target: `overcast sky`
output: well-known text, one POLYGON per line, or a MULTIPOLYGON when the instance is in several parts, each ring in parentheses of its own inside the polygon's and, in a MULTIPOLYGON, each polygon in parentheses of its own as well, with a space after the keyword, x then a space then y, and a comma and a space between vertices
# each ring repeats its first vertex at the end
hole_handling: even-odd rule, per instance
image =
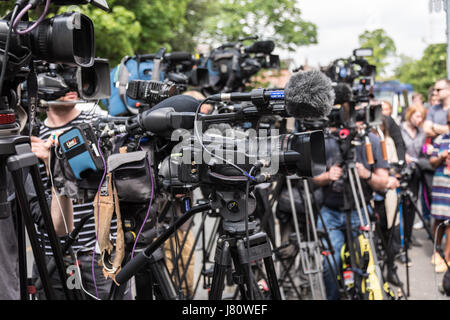
POLYGON ((326 65, 336 58, 351 56, 353 50, 359 46, 358 37, 365 29, 372 30, 382 27, 394 41, 397 48, 397 53, 405 54, 415 58, 420 58, 428 44, 446 42, 446 25, 445 14, 443 10, 439 13, 430 13, 429 6, 429 0, 298 0, 298 4, 302 12, 303 19, 315 23, 318 29, 318 44, 300 48, 297 52, 287 54, 283 52, 280 56, 294 58, 296 66, 302 65, 308 58, 308 64, 314 66, 318 64, 326 65))

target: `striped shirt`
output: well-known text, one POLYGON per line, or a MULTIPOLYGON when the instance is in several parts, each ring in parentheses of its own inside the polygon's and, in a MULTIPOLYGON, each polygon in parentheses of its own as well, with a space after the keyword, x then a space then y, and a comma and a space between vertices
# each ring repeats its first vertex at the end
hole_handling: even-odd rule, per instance
MULTIPOLYGON (((78 204, 75 200, 73 204, 74 218, 74 226, 76 227, 81 219, 88 215, 91 216, 85 223, 78 235, 78 239, 73 243, 72 248, 75 252, 92 252, 96 241, 94 211, 93 202, 78 204)), ((48 139, 50 135, 61 131, 65 131, 76 125, 83 123, 90 123, 99 115, 92 114, 82 111, 78 116, 67 124, 60 127, 48 127, 45 122, 41 125, 39 138, 43 140, 48 139)), ((44 165, 40 163, 40 173, 44 186, 47 186, 48 178, 44 165)), ((111 223, 111 239, 114 241, 116 237, 117 225, 117 220, 114 218, 111 223)), ((53 255, 48 237, 44 232, 45 250, 46 255, 53 255)), ((49 197, 51 196, 51 192, 50 188, 47 188, 46 192, 49 197)), ((39 230, 37 230, 38 236, 41 242, 41 234, 39 230)), ((63 245, 65 240, 60 240, 63 245)))
MULTIPOLYGON (((434 218, 442 220, 443 219, 445 220, 450 218, 450 160, 446 159, 439 167, 436 168, 433 179, 432 190, 432 202, 431 213, 434 218)), ((432 157, 438 157, 444 150, 448 150, 450 155, 450 133, 447 133, 436 138, 434 142, 434 148, 432 157)))

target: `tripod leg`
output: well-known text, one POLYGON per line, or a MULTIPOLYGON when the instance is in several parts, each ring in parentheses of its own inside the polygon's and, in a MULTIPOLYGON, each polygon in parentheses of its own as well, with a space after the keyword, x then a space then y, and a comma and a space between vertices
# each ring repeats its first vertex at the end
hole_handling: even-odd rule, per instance
POLYGON ((50 243, 53 255, 61 283, 62 283, 64 292, 67 299, 74 299, 73 292, 67 289, 66 283, 66 279, 67 279, 65 270, 66 270, 63 258, 63 255, 59 240, 56 235, 50 211, 46 202, 44 194, 45 194, 40 175, 39 170, 37 165, 30 167, 30 172, 32 179, 34 187, 38 196, 39 204, 44 221, 47 233, 50 243))
POLYGON ((399 207, 400 222, 401 230, 401 244, 405 251, 405 257, 406 261, 405 265, 406 271, 406 296, 408 297, 410 296, 409 283, 409 276, 408 255, 408 241, 404 235, 405 224, 404 220, 404 210, 407 210, 405 203, 405 197, 406 196, 402 195, 399 207))
POLYGON ((417 206, 410 194, 407 194, 407 196, 414 210, 414 214, 418 214, 417 215, 421 220, 423 224, 428 236, 432 243, 433 241, 434 243, 434 237, 424 218, 417 207, 417 206))
MULTIPOLYGON (((26 227, 38 270, 42 281, 45 294, 48 300, 54 300, 55 295, 46 267, 46 263, 44 257, 44 253, 37 239, 37 235, 31 215, 31 211, 28 202, 25 189, 23 185, 22 174, 21 168, 18 170, 11 173, 15 188, 17 198, 19 205, 26 227)), ((0 169, 0 170, 4 170, 6 168, 4 167, 0 169)))
POLYGON ((27 284, 28 280, 27 273, 27 259, 26 255, 25 226, 22 218, 22 214, 20 211, 20 206, 17 205, 17 213, 15 216, 16 222, 15 224, 17 232, 16 231, 17 236, 19 253, 19 264, 20 286, 20 290, 21 300, 28 300, 27 284))
MULTIPOLYGON (((357 172, 356 168, 354 166, 353 171, 353 175, 351 174, 349 175, 352 191, 355 197, 355 202, 358 203, 358 194, 365 216, 366 224, 370 227, 364 231, 367 232, 370 248, 371 256, 372 254, 373 264, 375 269, 375 273, 378 279, 381 291, 382 297, 384 299, 386 299, 386 292, 382 289, 384 285, 383 276, 380 267, 377 254, 375 248, 373 239, 373 235, 370 218, 368 212, 367 206, 364 195, 360 179, 357 172), (355 179, 358 193, 356 193, 355 184, 353 178, 355 179)), ((361 218, 361 213, 359 212, 361 226, 363 226, 363 221, 361 218)), ((349 168, 350 172, 353 170, 349 168)))
POLYGON ((178 293, 173 283, 166 266, 164 261, 164 257, 161 249, 158 249, 152 256, 152 258, 149 263, 149 269, 152 277, 157 285, 158 290, 161 294, 161 298, 165 300, 177 300, 178 296, 178 293))
POLYGON ((268 258, 264 258, 264 262, 268 279, 271 292, 272 301, 273 300, 281 300, 281 295, 279 286, 276 275, 274 263, 272 257, 266 257, 268 258))
POLYGON ((222 300, 222 293, 224 289, 224 282, 227 268, 230 264, 231 259, 230 250, 230 245, 228 241, 225 241, 221 238, 219 238, 217 244, 215 259, 214 269, 213 276, 209 298, 209 300, 222 300))
POLYGON ((148 265, 144 267, 135 276, 136 295, 135 298, 137 300, 153 300, 153 279, 150 273, 150 271, 148 265))
MULTIPOLYGON (((300 250, 300 254, 303 258, 304 253, 305 254, 301 247, 301 238, 300 231, 298 223, 298 218, 295 206, 294 199, 291 182, 289 177, 286 177, 286 181, 288 189, 291 207, 292 213, 292 218, 294 222, 294 224, 298 245, 300 250)), ((307 274, 309 281, 311 289, 312 296, 315 301, 316 299, 316 295, 314 290, 313 289, 313 283, 312 276, 310 273, 306 273, 303 265, 302 265, 304 273, 307 274)), ((307 258, 305 258, 301 260, 307 260, 307 258)))
POLYGON ((317 259, 316 261, 319 271, 319 282, 320 290, 323 299, 326 299, 326 295, 323 280, 323 276, 322 263, 320 260, 320 252, 318 252, 320 246, 317 231, 314 214, 311 201, 311 194, 309 186, 307 179, 303 179, 303 186, 305 191, 306 197, 305 195, 308 210, 307 211, 309 215, 311 227, 313 235, 314 241, 317 245, 317 250, 315 250, 317 259))

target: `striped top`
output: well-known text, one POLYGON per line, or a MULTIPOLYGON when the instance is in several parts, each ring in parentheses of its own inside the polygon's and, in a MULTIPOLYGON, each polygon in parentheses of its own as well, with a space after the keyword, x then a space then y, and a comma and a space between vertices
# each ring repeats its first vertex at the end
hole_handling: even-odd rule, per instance
MULTIPOLYGON (((434 218, 438 219, 445 220, 450 218, 450 160, 445 160, 440 166, 436 168, 433 179, 432 190, 432 202, 431 213, 434 218)), ((436 138, 434 142, 434 148, 432 157, 438 157, 444 150, 448 150, 450 155, 450 133, 447 133, 436 138)))
MULTIPOLYGON (((74 252, 92 252, 96 240, 95 227, 94 210, 93 203, 91 202, 80 204, 76 204, 75 201, 73 205, 74 217, 74 226, 76 227, 82 218, 88 215, 91 216, 86 222, 79 233, 78 238, 72 245, 74 252)), ((99 115, 92 114, 82 111, 78 116, 66 125, 59 127, 48 127, 45 122, 41 125, 39 138, 44 140, 48 139, 51 134, 61 131, 65 131, 76 125, 83 123, 90 123, 99 115)), ((44 186, 47 186, 48 179, 44 165, 40 163, 39 167, 42 180, 44 186)), ((111 237, 113 241, 115 241, 117 228, 117 220, 114 218, 111 223, 111 237)), ((48 237, 44 232, 45 250, 46 255, 53 255, 48 237)), ((48 197, 51 197, 51 191, 48 187, 46 191, 48 197)), ((41 241, 41 233, 37 230, 39 240, 41 241)), ((64 240, 61 240, 61 244, 64 244, 64 240)))

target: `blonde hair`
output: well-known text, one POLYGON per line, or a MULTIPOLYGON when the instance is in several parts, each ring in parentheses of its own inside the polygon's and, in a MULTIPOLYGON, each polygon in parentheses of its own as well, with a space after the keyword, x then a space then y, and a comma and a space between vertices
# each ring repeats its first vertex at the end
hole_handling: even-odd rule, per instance
POLYGON ((414 113, 419 112, 421 113, 423 120, 421 121, 425 121, 426 111, 425 107, 419 104, 414 104, 407 108, 406 112, 405 113, 405 120, 409 122, 414 113))

